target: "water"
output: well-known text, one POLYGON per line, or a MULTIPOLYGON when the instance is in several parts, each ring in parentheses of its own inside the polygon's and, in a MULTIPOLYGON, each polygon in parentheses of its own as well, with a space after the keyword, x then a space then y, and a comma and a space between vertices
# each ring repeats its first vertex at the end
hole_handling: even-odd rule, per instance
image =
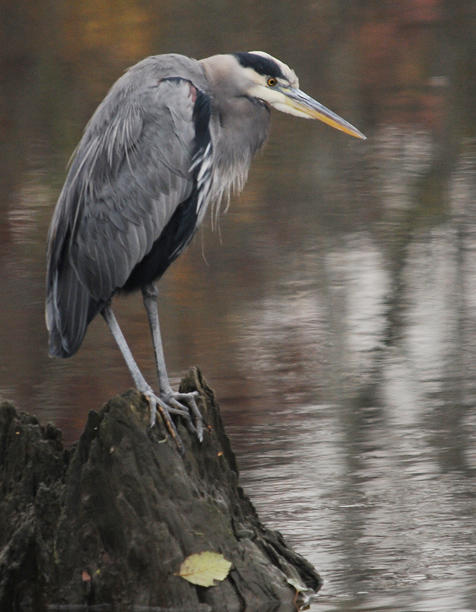
MULTIPOLYGON (((89 411, 131 385, 125 366, 101 320, 93 321, 79 354, 64 362, 47 358, 43 316, 44 252, 47 227, 64 175, 64 167, 90 114, 122 69, 148 54, 173 50, 198 57, 228 50, 265 49, 296 67, 303 89, 362 129, 369 138, 363 143, 316 124, 275 114, 269 144, 254 163, 246 189, 221 222, 220 236, 206 227, 162 281, 160 307, 169 369, 175 382, 191 364, 198 364, 217 392, 242 472, 242 479, 264 522, 277 529, 320 570, 326 582, 312 609, 318 612, 355 611, 476 611, 476 412, 476 244, 475 25, 474 2, 432 2, 303 2, 299 8, 283 2, 213 4, 209 3, 64 3, 22 11, 12 5, 1 22, 2 58, 0 213, 0 395, 63 428, 67 443, 78 437, 89 411)), ((153 360, 139 296, 118 300, 117 315, 147 378, 153 379, 153 360)))

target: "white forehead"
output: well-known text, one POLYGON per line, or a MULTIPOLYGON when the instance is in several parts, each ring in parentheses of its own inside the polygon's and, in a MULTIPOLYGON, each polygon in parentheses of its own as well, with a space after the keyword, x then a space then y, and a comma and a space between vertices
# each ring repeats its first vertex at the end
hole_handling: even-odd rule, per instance
POLYGON ((298 78, 293 69, 292 69, 286 64, 280 60, 267 53, 263 51, 250 51, 249 53, 262 56, 271 60, 277 63, 280 67, 281 71, 285 77, 293 87, 299 87, 299 82, 298 78))

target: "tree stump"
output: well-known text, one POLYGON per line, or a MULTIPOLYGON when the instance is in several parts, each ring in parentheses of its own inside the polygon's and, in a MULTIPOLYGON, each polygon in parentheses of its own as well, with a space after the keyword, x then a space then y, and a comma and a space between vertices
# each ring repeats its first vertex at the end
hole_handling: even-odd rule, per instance
POLYGON ((0 610, 172 610, 296 610, 305 598, 319 589, 322 582, 314 567, 287 546, 279 532, 266 530, 239 484, 236 461, 223 427, 215 397, 195 367, 181 383, 181 391, 199 390, 203 415, 207 425, 202 444, 179 422, 178 429, 186 450, 182 457, 161 424, 150 430, 148 405, 137 391, 131 390, 110 400, 99 412, 91 411, 80 439, 70 450, 63 447, 60 430, 51 425, 41 426, 35 417, 17 412, 11 403, 0 404, 0 610), (177 574, 183 560, 191 554, 206 551, 219 552, 233 564, 227 578, 209 588, 193 585, 177 574))

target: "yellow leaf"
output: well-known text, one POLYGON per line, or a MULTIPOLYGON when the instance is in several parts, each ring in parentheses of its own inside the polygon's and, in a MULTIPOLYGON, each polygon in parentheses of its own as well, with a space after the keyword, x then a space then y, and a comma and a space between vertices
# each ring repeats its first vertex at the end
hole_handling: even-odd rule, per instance
POLYGON ((210 551, 204 551, 204 552, 193 554, 187 557, 182 563, 179 570, 178 575, 191 583, 205 587, 215 586, 219 582, 223 581, 227 576, 230 570, 232 563, 224 558, 221 554, 210 551))

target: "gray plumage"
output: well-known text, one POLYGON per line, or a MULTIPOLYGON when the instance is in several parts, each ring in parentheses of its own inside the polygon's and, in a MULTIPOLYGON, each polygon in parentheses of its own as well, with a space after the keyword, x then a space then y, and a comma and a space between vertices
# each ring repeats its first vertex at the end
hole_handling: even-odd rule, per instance
MULTIPOLYGON (((89 323, 100 311, 110 326, 123 353, 125 341, 118 339, 109 303, 116 292, 142 289, 146 306, 150 306, 151 286, 188 244, 211 203, 217 215, 221 201, 243 188, 253 155, 263 145, 268 132, 270 107, 299 116, 318 118, 360 138, 361 133, 299 90, 297 77, 285 64, 262 52, 215 56, 199 61, 175 54, 150 57, 130 68, 113 86, 92 117, 74 154, 52 220, 48 238, 46 305, 46 321, 50 336, 50 354, 65 357, 75 354, 83 339, 89 323)), ((171 394, 164 363, 158 363, 160 388, 171 394)), ((134 369, 136 362, 124 355, 135 381, 141 380, 142 392, 150 389, 134 369)), ((158 362, 163 358, 155 351, 158 362)))
POLYGON ((214 163, 218 181, 201 186, 207 197, 201 202, 200 221, 210 200, 218 201, 230 188, 243 186, 253 153, 265 140, 270 112, 246 99, 237 100, 239 105, 253 108, 254 114, 244 112, 240 123, 231 118, 225 121, 216 100, 210 119, 211 149, 206 160, 200 159, 200 151, 194 150, 195 127, 193 119, 194 103, 192 86, 208 96, 212 95, 202 66, 198 61, 172 54, 147 58, 129 70, 116 82, 89 122, 74 156, 54 214, 49 235, 47 286, 47 325, 50 332, 50 350, 53 355, 68 356, 78 349, 89 322, 116 291, 124 286, 133 268, 149 251, 170 219, 178 205, 189 197, 193 188, 192 164, 194 152, 200 165, 214 163), (254 138, 248 142, 241 136, 243 129, 254 138))

